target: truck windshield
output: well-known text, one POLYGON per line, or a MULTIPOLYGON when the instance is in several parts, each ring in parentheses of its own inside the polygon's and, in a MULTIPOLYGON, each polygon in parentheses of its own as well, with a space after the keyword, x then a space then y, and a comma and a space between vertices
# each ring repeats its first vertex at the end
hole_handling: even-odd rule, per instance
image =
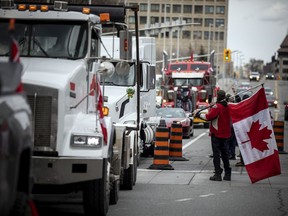
POLYGON ((202 80, 201 78, 188 78, 190 79, 184 78, 175 78, 174 81, 174 85, 177 86, 199 86, 203 85, 202 80))
POLYGON ((200 70, 208 70, 208 68, 209 68, 207 64, 191 64, 190 69, 192 70, 196 70, 198 68, 200 70))
POLYGON ((117 68, 115 68, 115 72, 109 77, 102 78, 102 83, 105 82, 105 85, 124 86, 134 86, 135 84, 135 74, 136 68, 135 64, 131 64, 129 68, 127 68, 124 70, 117 70, 117 68))
MULTIPOLYGON (((86 56, 88 44, 87 43, 88 25, 84 22, 66 22, 41 21, 37 20, 29 21, 17 20, 15 27, 14 38, 18 41, 20 52, 20 56, 25 57, 38 57, 61 58, 66 58, 75 59, 82 58, 86 56)), ((10 36, 8 32, 8 20, 0 20, 0 56, 8 56, 10 51, 9 46, 10 36)))

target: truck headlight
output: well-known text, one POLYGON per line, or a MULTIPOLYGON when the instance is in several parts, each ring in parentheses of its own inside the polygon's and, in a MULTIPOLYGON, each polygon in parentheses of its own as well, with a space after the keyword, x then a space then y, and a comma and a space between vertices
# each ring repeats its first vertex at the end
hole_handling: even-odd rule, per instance
POLYGON ((73 135, 71 142, 71 145, 74 147, 86 147, 97 148, 101 148, 102 144, 102 137, 94 136, 77 135, 73 135))

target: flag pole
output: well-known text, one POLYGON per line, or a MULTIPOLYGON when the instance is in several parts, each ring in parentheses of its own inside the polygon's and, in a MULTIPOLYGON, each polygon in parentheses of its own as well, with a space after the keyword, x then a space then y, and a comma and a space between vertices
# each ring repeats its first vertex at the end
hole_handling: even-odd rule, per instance
MULTIPOLYGON (((262 85, 262 87, 264 87, 264 83, 260 83, 260 84, 254 86, 248 89, 246 89, 238 93, 233 96, 229 96, 224 98, 224 99, 218 102, 223 102, 228 100, 226 99, 233 98, 234 98, 238 95, 242 94, 258 87, 262 85)), ((216 103, 214 103, 204 108, 198 110, 196 114, 201 112, 202 111, 206 109, 208 109, 214 106, 216 103)))

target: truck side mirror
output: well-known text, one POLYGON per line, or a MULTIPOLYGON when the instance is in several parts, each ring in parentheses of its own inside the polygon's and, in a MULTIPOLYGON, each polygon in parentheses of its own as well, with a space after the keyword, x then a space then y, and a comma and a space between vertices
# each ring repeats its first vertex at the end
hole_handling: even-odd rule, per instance
POLYGON ((155 66, 147 65, 147 89, 155 89, 155 84, 156 86, 155 80, 156 82, 156 77, 155 66))
POLYGON ((114 65, 110 62, 102 62, 99 67, 97 71, 102 77, 110 77, 114 74, 115 70, 115 69, 114 65))

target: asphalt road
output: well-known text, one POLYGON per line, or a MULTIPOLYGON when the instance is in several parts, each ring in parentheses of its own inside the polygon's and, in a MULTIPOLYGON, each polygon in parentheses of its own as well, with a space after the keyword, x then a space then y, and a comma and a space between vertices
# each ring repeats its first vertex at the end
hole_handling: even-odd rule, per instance
MULTIPOLYGON (((132 191, 120 191, 118 205, 111 205, 109 209, 108 216, 190 216, 251 216, 284 216, 288 215, 288 154, 280 154, 281 171, 281 175, 260 181, 254 184, 251 183, 246 171, 245 167, 236 167, 234 164, 240 160, 230 160, 232 171, 232 181, 213 182, 208 179, 213 173, 213 159, 208 156, 211 152, 210 140, 207 129, 200 127, 195 129, 193 138, 183 140, 183 156, 188 161, 169 161, 174 170, 153 170, 148 168, 153 164, 153 157, 141 158, 140 164, 138 170, 137 182, 132 191)), ((38 196, 36 203, 40 216, 78 216, 83 215, 81 200, 81 194, 74 193, 67 197, 60 195, 38 196)), ((283 101, 287 99, 287 82, 281 81, 268 81, 265 85, 272 86, 277 94, 281 104, 278 109, 271 108, 272 115, 280 121, 283 121, 284 109, 283 101)), ((284 150, 288 151, 288 122, 285 122, 284 150)))

